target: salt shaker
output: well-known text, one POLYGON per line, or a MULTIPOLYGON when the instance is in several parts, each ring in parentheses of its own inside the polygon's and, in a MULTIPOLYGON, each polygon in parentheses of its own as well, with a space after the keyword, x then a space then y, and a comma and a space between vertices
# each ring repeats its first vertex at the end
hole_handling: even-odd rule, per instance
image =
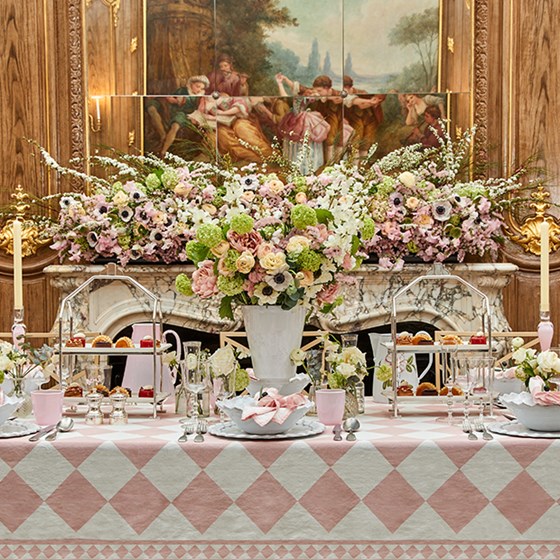
POLYGON ((86 395, 86 399, 88 406, 88 410, 85 416, 85 423, 91 425, 101 425, 103 422, 103 414, 100 408, 103 397, 102 393, 95 392, 91 392, 86 395))
POLYGON ((125 394, 116 392, 110 396, 112 407, 109 417, 109 424, 128 424, 128 415, 125 409, 125 405, 127 397, 125 394))

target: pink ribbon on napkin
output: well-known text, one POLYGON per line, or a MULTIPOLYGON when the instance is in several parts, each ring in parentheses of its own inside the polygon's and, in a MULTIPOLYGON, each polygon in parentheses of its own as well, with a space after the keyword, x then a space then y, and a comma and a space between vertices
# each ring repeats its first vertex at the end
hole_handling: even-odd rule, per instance
POLYGON ((534 400, 537 404, 545 406, 560 405, 560 391, 544 391, 544 381, 540 376, 536 376, 529 379, 529 390, 534 400))
POLYGON ((306 402, 306 398, 300 393, 296 393, 286 396, 281 396, 276 388, 270 388, 263 391, 267 394, 258 400, 255 406, 249 406, 244 409, 242 413, 242 420, 246 420, 251 418, 260 426, 264 426, 271 422, 279 424, 283 424, 293 411, 306 402))

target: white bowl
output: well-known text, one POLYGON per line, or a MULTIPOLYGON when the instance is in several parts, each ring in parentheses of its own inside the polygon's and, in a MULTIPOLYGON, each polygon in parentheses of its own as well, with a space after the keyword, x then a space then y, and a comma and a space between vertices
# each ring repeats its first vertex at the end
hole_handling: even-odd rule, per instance
POLYGON ((509 393, 518 393, 526 390, 525 384, 520 380, 516 378, 499 378, 495 377, 493 384, 493 393, 502 395, 509 393))
POLYGON ((10 397, 5 397, 3 404, 0 405, 0 425, 6 422, 13 414, 21 404, 24 399, 13 396, 10 397))
POLYGON ((516 416, 517 420, 527 428, 535 431, 552 432, 556 432, 560 431, 560 405, 543 406, 535 403, 531 394, 527 392, 509 393, 500 397, 501 402, 516 416))
POLYGON ((284 422, 283 424, 279 424, 272 421, 262 427, 252 419, 242 420, 242 414, 244 409, 248 406, 255 406, 256 402, 254 398, 249 396, 241 396, 223 401, 218 401, 217 405, 223 410, 237 427, 248 434, 265 435, 273 435, 286 432, 292 428, 313 406, 312 402, 308 401, 293 411, 284 422))

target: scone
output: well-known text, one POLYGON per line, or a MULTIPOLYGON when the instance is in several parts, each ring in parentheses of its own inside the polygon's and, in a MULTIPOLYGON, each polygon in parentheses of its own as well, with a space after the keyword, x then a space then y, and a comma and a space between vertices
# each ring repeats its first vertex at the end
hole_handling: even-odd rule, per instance
POLYGON ((109 337, 105 335, 97 335, 92 341, 92 348, 110 348, 113 346, 112 339, 109 337))
POLYGON ((83 388, 76 383, 72 383, 66 388, 64 393, 64 397, 82 397, 83 395, 83 388))
POLYGON ((433 339, 429 333, 425 331, 418 331, 412 338, 412 344, 415 345, 433 345, 434 342, 433 339))

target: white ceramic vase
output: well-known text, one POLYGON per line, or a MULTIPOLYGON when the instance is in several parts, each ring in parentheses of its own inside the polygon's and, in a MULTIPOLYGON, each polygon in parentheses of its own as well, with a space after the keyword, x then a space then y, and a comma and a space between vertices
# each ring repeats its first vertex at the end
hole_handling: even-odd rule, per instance
POLYGON ((306 309, 299 305, 290 310, 284 310, 278 306, 255 306, 243 306, 243 316, 253 368, 258 381, 251 383, 249 390, 252 394, 262 388, 273 387, 279 389, 282 394, 289 394, 302 390, 308 382, 309 378, 305 375, 300 375, 296 378, 296 367, 290 359, 290 355, 293 350, 301 347, 302 337, 305 321, 306 309))

